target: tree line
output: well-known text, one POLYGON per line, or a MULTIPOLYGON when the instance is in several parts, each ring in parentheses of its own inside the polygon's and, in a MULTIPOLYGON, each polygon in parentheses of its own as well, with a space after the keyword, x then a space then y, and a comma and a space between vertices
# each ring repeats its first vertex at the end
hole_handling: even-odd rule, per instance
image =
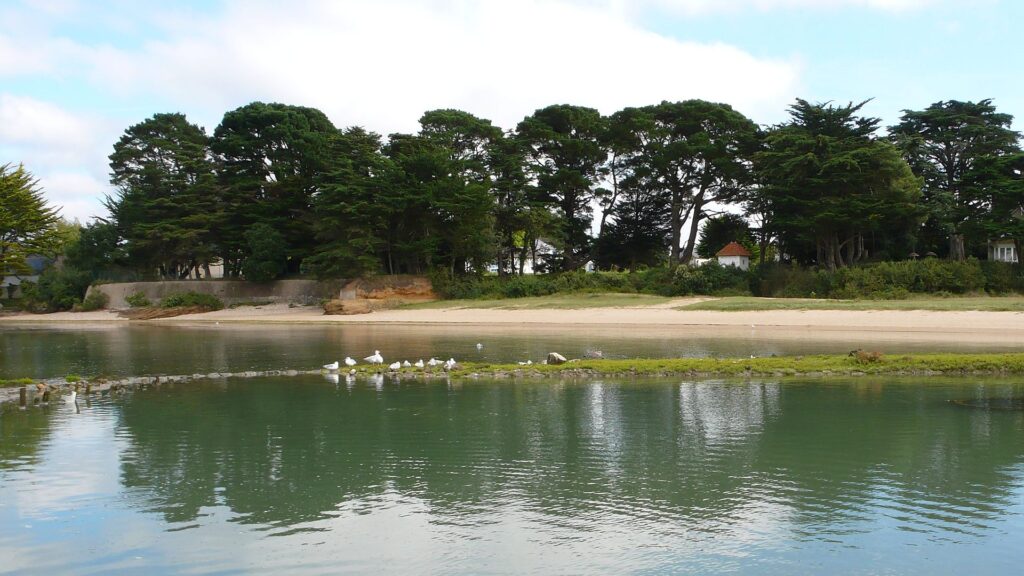
POLYGON ((832 270, 868 261, 907 259, 914 252, 958 259, 983 255, 991 238, 1024 239, 1024 156, 1010 115, 998 112, 992 102, 939 101, 923 110, 905 110, 899 122, 882 133, 879 119, 861 115, 863 104, 812 103, 798 99, 790 108, 787 122, 762 128, 727 104, 693 100, 626 108, 608 116, 583 106, 555 105, 539 109, 508 131, 465 111, 447 109, 425 112, 416 134, 391 134, 386 139, 361 127, 336 128, 319 109, 258 101, 226 113, 211 135, 179 113, 158 114, 126 129, 110 155, 111 181, 117 191, 104 200, 111 217, 86 226, 79 241, 91 262, 171 278, 208 275, 211 263, 223 263, 226 276, 266 281, 289 273, 341 278, 374 273, 479 273, 494 265, 501 275, 521 274, 541 241, 555 248, 540 261, 543 271, 572 271, 592 261, 601 269, 673 266, 711 255, 729 241, 737 239, 762 259, 773 257, 832 270))

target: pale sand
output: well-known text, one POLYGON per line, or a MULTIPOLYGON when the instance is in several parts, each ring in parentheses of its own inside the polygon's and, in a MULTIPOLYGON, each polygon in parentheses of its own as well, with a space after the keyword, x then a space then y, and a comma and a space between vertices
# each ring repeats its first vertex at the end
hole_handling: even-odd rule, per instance
MULTIPOLYGON (((725 336, 866 341, 912 341, 958 343, 995 343, 1024 346, 1024 312, 952 311, 865 311, 781 310, 732 312, 675 310, 671 309, 699 299, 677 299, 666 305, 562 310, 558 309, 510 310, 465 308, 380 311, 365 315, 343 316, 325 316, 319 307, 290 307, 283 305, 238 308, 145 322, 157 324, 288 324, 340 324, 478 326, 494 331, 515 326, 554 327, 562 326, 605 331, 620 327, 631 336, 644 332, 659 334, 699 333, 710 336, 725 336)), ((21 323, 85 324, 130 322, 109 311, 0 317, 0 324, 21 323)))

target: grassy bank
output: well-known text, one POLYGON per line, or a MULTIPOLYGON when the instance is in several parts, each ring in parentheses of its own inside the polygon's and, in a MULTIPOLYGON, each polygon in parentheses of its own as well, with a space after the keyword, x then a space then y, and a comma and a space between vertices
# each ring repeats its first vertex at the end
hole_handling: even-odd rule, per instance
POLYGON ((843 300, 821 299, 737 297, 729 297, 703 301, 677 307, 676 310, 691 311, 697 310, 720 311, 804 310, 856 310, 860 311, 879 310, 973 311, 1003 311, 1024 312, 1024 296, 992 296, 966 297, 924 297, 895 300, 843 300))
POLYGON ((498 299, 458 299, 409 304, 401 307, 403 309, 440 309, 459 308, 525 310, 530 309, 580 309, 610 307, 627 307, 657 305, 669 302, 671 298, 641 294, 616 293, 581 293, 577 294, 561 294, 533 297, 498 299))
MULTIPOLYGON (((871 352, 861 352, 848 355, 827 355, 751 358, 696 358, 615 360, 607 359, 587 359, 572 361, 559 365, 535 365, 463 363, 453 372, 453 376, 520 376, 524 377, 637 375, 642 376, 696 375, 709 376, 736 376, 759 375, 783 376, 808 375, 869 375, 1006 374, 1024 374, 1024 353, 982 354, 918 354, 889 356, 871 352)), ((416 369, 403 369, 409 374, 416 369)))

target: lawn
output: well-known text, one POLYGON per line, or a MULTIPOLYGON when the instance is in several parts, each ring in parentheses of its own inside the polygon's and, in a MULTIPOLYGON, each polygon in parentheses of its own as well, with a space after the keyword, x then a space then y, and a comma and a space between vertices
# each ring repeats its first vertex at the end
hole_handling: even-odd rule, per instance
POLYGON ((1024 296, 967 296, 963 297, 925 297, 900 300, 845 300, 781 298, 729 297, 699 302, 674 308, 678 310, 689 311, 700 310, 723 311, 798 310, 918 310, 941 311, 1005 311, 1024 312, 1024 296))
POLYGON ((422 303, 409 304, 401 307, 403 309, 450 309, 454 308, 519 310, 540 309, 575 309, 647 306, 668 303, 671 298, 641 294, 598 293, 586 293, 582 294, 559 294, 546 296, 503 299, 487 299, 445 300, 422 303))

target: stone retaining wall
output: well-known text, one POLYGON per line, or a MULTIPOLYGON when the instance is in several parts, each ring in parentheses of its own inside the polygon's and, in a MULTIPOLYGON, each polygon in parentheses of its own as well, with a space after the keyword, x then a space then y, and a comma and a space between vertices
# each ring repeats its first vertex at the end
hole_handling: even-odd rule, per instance
POLYGON ((191 291, 215 295, 227 305, 253 301, 261 301, 277 303, 292 303, 304 305, 315 305, 326 299, 335 298, 340 292, 345 280, 322 281, 299 279, 289 279, 263 283, 255 283, 239 280, 193 280, 117 283, 94 285, 89 288, 89 293, 96 291, 106 294, 109 298, 108 307, 114 309, 129 308, 125 297, 141 292, 154 303, 171 294, 191 291))

